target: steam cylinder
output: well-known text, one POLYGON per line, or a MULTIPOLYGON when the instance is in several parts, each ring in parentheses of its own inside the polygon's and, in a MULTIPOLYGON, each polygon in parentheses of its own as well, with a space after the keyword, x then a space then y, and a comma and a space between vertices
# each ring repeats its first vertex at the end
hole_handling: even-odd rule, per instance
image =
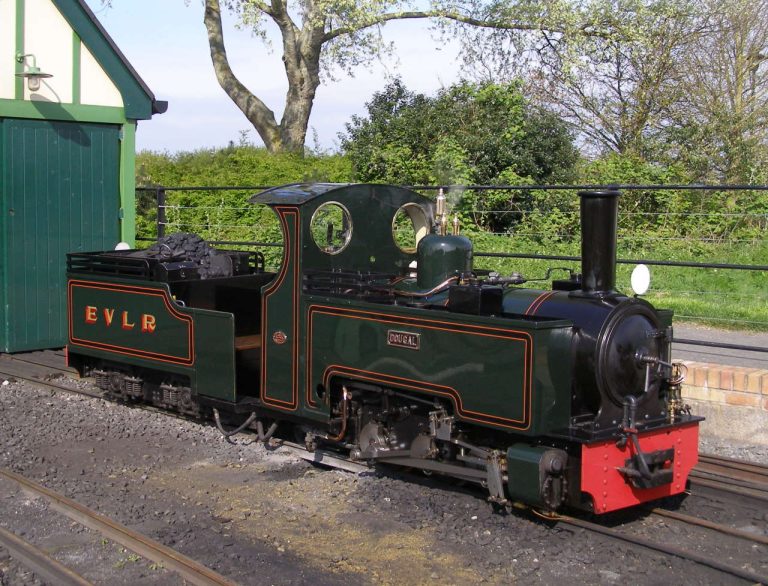
POLYGON ((472 270, 472 242, 464 236, 456 235, 447 235, 429 234, 419 241, 417 249, 417 259, 418 263, 417 280, 418 287, 423 290, 432 289, 450 277, 458 274, 467 273, 472 270))

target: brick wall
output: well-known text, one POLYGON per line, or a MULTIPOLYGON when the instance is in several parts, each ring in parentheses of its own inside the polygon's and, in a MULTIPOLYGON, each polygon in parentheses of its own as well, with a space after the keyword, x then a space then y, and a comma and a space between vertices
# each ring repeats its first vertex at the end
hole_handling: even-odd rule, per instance
POLYGON ((695 413, 707 417, 702 427, 703 434, 755 443, 768 443, 768 370, 683 361, 688 370, 682 390, 683 399, 692 405, 695 413))
POLYGON ((685 361, 688 372, 683 388, 683 393, 685 397, 698 400, 768 410, 768 370, 743 367, 735 367, 685 361))

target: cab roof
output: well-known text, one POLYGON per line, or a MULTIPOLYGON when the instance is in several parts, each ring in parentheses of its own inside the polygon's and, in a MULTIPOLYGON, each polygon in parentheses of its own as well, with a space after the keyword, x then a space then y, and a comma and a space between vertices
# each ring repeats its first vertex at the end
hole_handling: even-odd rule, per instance
POLYGON ((254 195, 249 198, 249 202, 256 204, 279 205, 302 205, 319 197, 331 192, 347 188, 355 184, 341 183, 294 183, 269 189, 254 195))

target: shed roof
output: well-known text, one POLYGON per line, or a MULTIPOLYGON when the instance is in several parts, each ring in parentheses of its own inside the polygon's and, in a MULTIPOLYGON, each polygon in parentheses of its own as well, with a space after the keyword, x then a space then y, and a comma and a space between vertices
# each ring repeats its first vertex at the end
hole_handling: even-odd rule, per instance
POLYGON ((154 114, 163 113, 167 110, 168 102, 156 100, 153 93, 131 65, 93 13, 84 0, 51 0, 110 77, 122 95, 126 118, 134 120, 149 119, 154 114))

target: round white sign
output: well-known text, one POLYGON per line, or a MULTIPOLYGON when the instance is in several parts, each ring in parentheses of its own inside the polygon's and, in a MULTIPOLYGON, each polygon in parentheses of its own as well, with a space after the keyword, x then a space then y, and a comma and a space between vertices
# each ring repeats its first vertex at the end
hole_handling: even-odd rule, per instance
POLYGON ((647 266, 643 264, 639 264, 634 269, 631 275, 631 287, 636 295, 642 295, 648 291, 650 284, 650 272, 647 266))

